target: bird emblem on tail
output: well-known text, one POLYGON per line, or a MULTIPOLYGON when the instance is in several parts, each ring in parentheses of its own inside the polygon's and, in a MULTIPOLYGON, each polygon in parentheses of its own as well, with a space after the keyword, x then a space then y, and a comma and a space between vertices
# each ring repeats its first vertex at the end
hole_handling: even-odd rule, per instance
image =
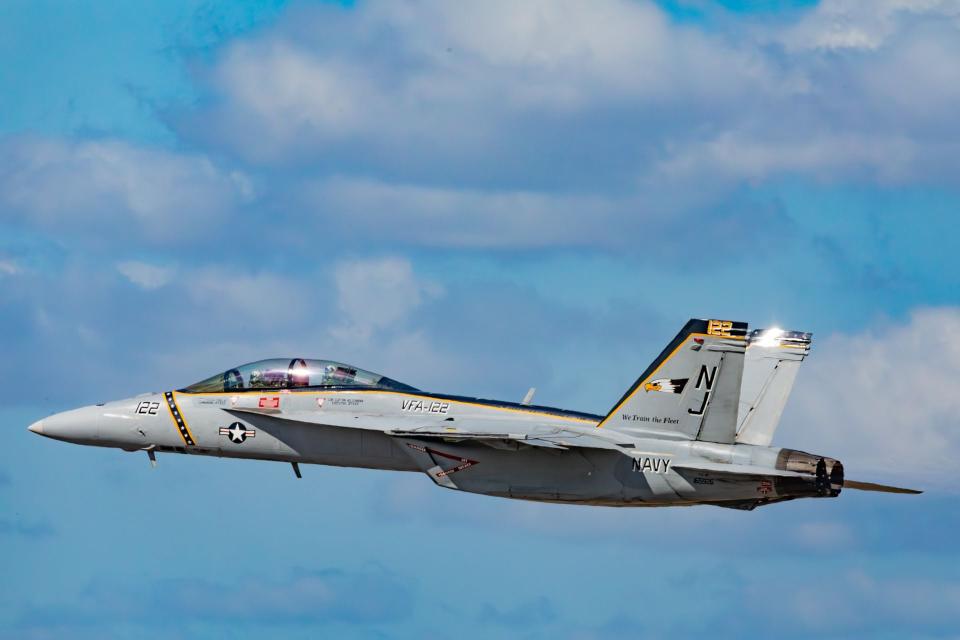
POLYGON ((689 379, 675 379, 664 378, 653 380, 643 385, 646 392, 653 391, 677 394, 681 394, 689 379))

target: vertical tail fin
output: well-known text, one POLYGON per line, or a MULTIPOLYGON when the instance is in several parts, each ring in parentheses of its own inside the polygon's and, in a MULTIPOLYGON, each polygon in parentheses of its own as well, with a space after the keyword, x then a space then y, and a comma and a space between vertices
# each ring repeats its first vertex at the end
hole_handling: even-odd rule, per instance
POLYGON ((800 366, 810 349, 812 334, 803 332, 768 329, 752 331, 748 337, 737 422, 738 426, 736 441, 740 443, 769 446, 779 422, 800 366))
POLYGON ((735 439, 747 327, 746 323, 728 321, 691 319, 598 425, 629 431, 638 431, 665 438, 692 439, 732 444, 735 439))

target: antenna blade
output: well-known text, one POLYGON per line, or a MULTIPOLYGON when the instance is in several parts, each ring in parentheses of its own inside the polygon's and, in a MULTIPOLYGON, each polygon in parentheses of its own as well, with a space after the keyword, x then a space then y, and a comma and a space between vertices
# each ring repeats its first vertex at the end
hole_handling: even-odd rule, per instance
POLYGON ((531 387, 526 394, 520 404, 525 405, 531 405, 536 389, 535 387, 531 387))

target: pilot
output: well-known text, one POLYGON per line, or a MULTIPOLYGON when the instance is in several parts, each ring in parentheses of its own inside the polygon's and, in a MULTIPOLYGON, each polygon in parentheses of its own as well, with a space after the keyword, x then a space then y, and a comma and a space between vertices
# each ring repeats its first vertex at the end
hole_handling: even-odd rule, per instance
POLYGON ((331 364, 327 364, 324 368, 322 379, 322 385, 335 385, 337 381, 337 378, 335 374, 336 370, 335 366, 331 364))
POLYGON ((224 374, 224 390, 227 391, 238 389, 243 389, 243 379, 241 374, 238 369, 231 369, 224 374))

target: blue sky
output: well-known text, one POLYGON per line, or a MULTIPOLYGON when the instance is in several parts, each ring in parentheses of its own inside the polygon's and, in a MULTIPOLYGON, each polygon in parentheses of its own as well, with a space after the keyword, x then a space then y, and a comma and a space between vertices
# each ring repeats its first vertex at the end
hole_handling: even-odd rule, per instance
POLYGON ((450 632, 462 637, 573 638, 696 636, 952 637, 960 623, 960 561, 953 539, 960 506, 952 480, 960 452, 958 218, 959 209, 960 7, 955 1, 644 2, 231 2, 12 2, 0 7, 0 308, 3 450, 0 460, 0 637, 418 637, 450 632), (836 501, 803 501, 740 514, 719 509, 615 510, 527 504, 441 491, 420 475, 310 467, 298 482, 284 465, 164 456, 154 471, 142 456, 41 441, 24 428, 39 417, 73 406, 187 385, 229 365, 277 355, 337 358, 430 390, 518 400, 533 385, 544 404, 604 413, 687 318, 709 316, 814 331, 816 340, 774 443, 841 458, 851 477, 921 486, 929 491, 916 499, 849 492, 836 501))

